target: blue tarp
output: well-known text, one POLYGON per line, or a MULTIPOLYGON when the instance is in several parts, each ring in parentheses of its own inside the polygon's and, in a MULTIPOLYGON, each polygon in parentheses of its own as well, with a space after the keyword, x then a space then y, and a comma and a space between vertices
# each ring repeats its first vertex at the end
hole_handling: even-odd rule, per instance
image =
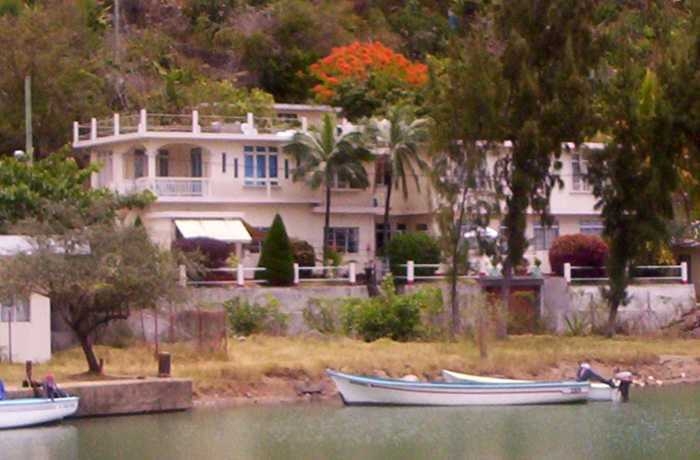
POLYGON ((5 391, 4 384, 2 380, 0 380, 0 400, 4 400, 5 398, 5 391))

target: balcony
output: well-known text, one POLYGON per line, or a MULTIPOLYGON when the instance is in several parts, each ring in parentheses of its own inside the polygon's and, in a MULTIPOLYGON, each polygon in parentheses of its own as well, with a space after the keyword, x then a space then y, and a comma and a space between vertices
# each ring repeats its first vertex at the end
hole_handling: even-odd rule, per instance
POLYGON ((122 192, 135 192, 150 191, 159 197, 204 197, 210 195, 209 180, 204 178, 176 177, 163 177, 153 178, 143 177, 124 184, 122 192))

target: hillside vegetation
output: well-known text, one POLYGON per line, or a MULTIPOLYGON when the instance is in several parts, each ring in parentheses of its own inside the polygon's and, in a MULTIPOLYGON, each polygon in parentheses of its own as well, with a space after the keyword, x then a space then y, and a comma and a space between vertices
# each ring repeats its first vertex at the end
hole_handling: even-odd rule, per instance
MULTIPOLYGON (((379 42, 406 58, 412 67, 428 61, 430 56, 445 57, 455 42, 477 29, 493 53, 499 53, 500 45, 493 31, 493 13, 500 8, 509 8, 511 1, 500 0, 120 0, 119 42, 115 37, 113 0, 0 0, 0 150, 3 154, 24 145, 23 77, 32 74, 35 142, 41 154, 50 153, 70 140, 71 122, 145 107, 154 112, 179 112, 203 103, 216 103, 234 115, 251 110, 264 113, 273 101, 294 102, 328 102, 321 91, 313 91, 324 77, 311 67, 337 47, 358 42, 379 42)), ((640 60, 654 60, 656 47, 666 45, 657 39, 660 30, 673 30, 681 37, 688 26, 690 1, 599 0, 594 13, 600 33, 606 33, 613 40, 635 40, 640 60)), ((348 89, 347 100, 358 96, 348 89)))

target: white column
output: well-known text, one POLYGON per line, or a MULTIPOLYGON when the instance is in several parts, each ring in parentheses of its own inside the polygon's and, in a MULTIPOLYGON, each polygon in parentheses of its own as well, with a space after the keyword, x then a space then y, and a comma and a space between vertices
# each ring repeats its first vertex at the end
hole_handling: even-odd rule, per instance
POLYGON ((349 265, 349 281, 352 285, 356 283, 356 263, 354 262, 350 262, 349 265))
POLYGON ((119 113, 115 113, 113 116, 113 134, 117 137, 120 133, 120 117, 119 113))
POLYGON ((124 166, 123 157, 125 153, 124 151, 113 151, 112 159, 113 163, 113 181, 115 190, 122 191, 123 184, 124 180, 124 166))
POLYGON ((564 277, 567 283, 570 283, 571 281, 571 264, 567 262, 567 263, 564 264, 564 277))
POLYGON ((688 271, 687 262, 681 262, 680 266, 681 268, 681 278, 683 283, 688 283, 688 271))
POLYGON ((407 282, 408 284, 412 284, 415 280, 415 265, 414 261, 410 260, 408 260, 406 265, 407 273, 407 282))
POLYGON ((79 123, 76 121, 74 121, 73 126, 73 135, 74 143, 75 145, 78 141, 79 143, 79 123))
POLYGON ((198 134, 201 132, 201 128, 199 122, 199 114, 197 110, 193 110, 192 113, 192 131, 194 134, 198 134))
POLYGON ((253 113, 248 112, 246 118, 246 122, 250 128, 254 128, 255 126, 254 121, 254 117, 253 113))
POLYGON ((151 147, 146 150, 147 162, 147 166, 148 170, 147 172, 148 182, 148 186, 153 192, 157 194, 156 179, 156 164, 157 150, 153 150, 151 147))
POLYGON ((145 109, 141 109, 139 114, 140 116, 138 131, 140 133, 145 133, 147 130, 147 113, 145 109))
POLYGON ((96 118, 92 118, 91 121, 91 140, 93 140, 97 139, 97 122, 96 118))
POLYGON ((245 285, 245 281, 244 274, 243 265, 239 264, 237 267, 237 272, 236 270, 237 278, 237 285, 241 287, 245 285))
POLYGON ((303 133, 308 131, 308 121, 307 117, 303 116, 302 118, 301 116, 301 125, 303 133))
POLYGON ((293 265, 294 271, 294 285, 298 285, 300 281, 300 276, 299 265, 298 263, 294 263, 293 265))
MULTIPOLYGON (((99 187, 99 177, 98 172, 92 172, 91 175, 91 181, 90 179, 92 189, 95 189, 99 187)), ((96 152, 90 152, 90 164, 93 165, 97 164, 98 160, 98 156, 96 152)))

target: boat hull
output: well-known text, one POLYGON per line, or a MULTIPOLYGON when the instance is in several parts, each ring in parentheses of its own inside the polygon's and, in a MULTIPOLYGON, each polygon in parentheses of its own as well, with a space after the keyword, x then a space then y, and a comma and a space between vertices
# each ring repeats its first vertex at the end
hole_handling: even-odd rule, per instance
POLYGON ((461 406, 484 405, 523 405, 577 403, 586 402, 590 385, 571 382, 556 384, 507 385, 487 385, 411 382, 357 376, 329 371, 327 372, 336 385, 345 405, 390 405, 413 406, 461 406))
MULTIPOLYGON (((477 384, 499 384, 536 383, 532 381, 487 377, 464 374, 443 369, 442 374, 446 382, 458 383, 463 382, 477 384)), ((589 401, 619 401, 620 397, 620 391, 616 388, 612 388, 605 384, 601 383, 591 383, 588 398, 589 401)))
POLYGON ((0 429, 6 429, 40 425, 61 420, 76 413, 79 405, 79 398, 75 397, 52 399, 20 399, 0 401, 0 429))

